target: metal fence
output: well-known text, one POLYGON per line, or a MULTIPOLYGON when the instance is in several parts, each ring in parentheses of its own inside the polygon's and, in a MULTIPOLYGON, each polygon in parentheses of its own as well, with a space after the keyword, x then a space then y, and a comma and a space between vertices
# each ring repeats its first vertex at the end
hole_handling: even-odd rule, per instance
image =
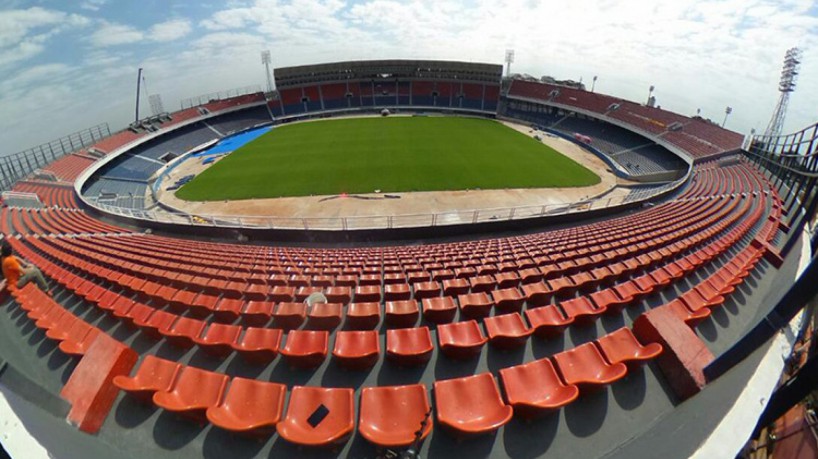
MULTIPOLYGON (((569 204, 565 203, 540 205, 462 210, 435 213, 419 214, 317 218, 297 218, 256 216, 194 215, 163 210, 147 210, 118 207, 99 202, 90 203, 105 212, 139 220, 178 224, 239 228, 313 230, 345 231, 350 230, 431 227, 515 220, 571 214, 618 207, 634 201, 627 196, 605 197, 569 204)), ((650 199, 675 189, 680 186, 687 180, 687 175, 679 180, 648 189, 640 190, 640 200, 650 199)))
POLYGON ((181 100, 180 104, 182 110, 215 101, 249 94, 253 94, 262 92, 261 86, 257 85, 248 86, 224 91, 215 92, 189 98, 181 100))
POLYGON ((12 188, 15 182, 26 177, 36 170, 45 166, 61 157, 98 142, 102 139, 111 135, 108 123, 103 123, 87 129, 82 130, 23 151, 9 155, 0 157, 0 190, 8 190, 12 188))

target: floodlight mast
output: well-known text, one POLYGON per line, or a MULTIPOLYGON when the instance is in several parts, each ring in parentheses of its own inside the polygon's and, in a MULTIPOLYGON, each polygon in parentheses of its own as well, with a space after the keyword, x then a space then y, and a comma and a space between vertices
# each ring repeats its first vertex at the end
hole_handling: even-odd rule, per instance
POLYGON ((266 72, 267 86, 267 92, 269 93, 273 91, 273 85, 271 76, 270 72, 271 54, 269 50, 264 50, 266 51, 262 51, 261 56, 262 64, 265 65, 266 72))
POLYGON ((135 118, 135 122, 139 122, 139 111, 140 93, 142 77, 143 68, 138 68, 137 86, 136 97, 135 118))
POLYGON ((802 55, 801 50, 796 47, 788 49, 785 55, 779 85, 780 96, 777 104, 767 128, 765 132, 765 136, 770 137, 779 137, 782 131, 789 103, 790 95, 796 88, 797 77, 799 73, 802 55))
POLYGON ((511 64, 514 62, 515 58, 515 51, 512 49, 507 49, 505 53, 506 73, 506 77, 510 77, 511 75, 511 70, 510 72, 511 64))

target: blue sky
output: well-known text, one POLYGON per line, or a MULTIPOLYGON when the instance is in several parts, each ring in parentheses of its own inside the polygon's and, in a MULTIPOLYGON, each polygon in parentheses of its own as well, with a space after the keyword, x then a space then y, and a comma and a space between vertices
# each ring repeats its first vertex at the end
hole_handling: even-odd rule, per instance
MULTIPOLYGON (((182 98, 249 85, 264 85, 265 77, 258 53, 269 48, 275 67, 350 59, 409 58, 453 59, 502 63, 505 48, 517 50, 512 71, 589 81, 597 74, 597 91, 639 101, 645 100, 649 85, 654 85, 658 103, 667 109, 691 115, 700 107, 703 115, 721 121, 727 105, 734 109, 727 126, 744 133, 765 128, 778 96, 776 89, 782 58, 788 47, 799 46, 804 50, 804 63, 785 128, 792 131, 818 120, 818 2, 798 0, 597 0, 426 0, 404 1, 382 0, 249 0, 245 1, 109 0, 33 1, 0 0, 0 129, 4 140, 0 155, 17 151, 101 122, 108 122, 113 130, 124 127, 133 117, 134 89, 137 67, 144 67, 148 92, 161 94, 166 110, 176 110, 182 98)), ((142 113, 150 112, 146 102, 142 113)))

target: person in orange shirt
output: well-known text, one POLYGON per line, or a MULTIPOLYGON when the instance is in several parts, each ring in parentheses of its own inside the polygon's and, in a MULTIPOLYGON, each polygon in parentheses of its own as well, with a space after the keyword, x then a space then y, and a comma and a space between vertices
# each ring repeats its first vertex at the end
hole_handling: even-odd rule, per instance
POLYGON ((41 290, 51 295, 52 294, 44 277, 40 270, 34 265, 26 263, 22 263, 13 255, 11 246, 7 241, 3 241, 0 251, 0 259, 2 259, 2 272, 9 286, 14 286, 18 289, 22 288, 31 281, 35 282, 41 290))

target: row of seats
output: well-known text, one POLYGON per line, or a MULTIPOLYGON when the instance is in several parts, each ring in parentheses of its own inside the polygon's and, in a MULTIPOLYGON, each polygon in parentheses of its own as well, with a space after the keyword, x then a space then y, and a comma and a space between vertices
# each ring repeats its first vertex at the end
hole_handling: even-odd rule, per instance
POLYGON ((72 182, 87 168, 96 160, 92 157, 86 156, 82 153, 77 153, 73 154, 69 154, 52 162, 41 169, 52 172, 61 180, 67 182, 72 182))
POLYGON ((78 207, 73 188, 64 184, 57 184, 46 182, 23 181, 15 184, 14 191, 24 192, 37 194, 41 202, 47 207, 59 207, 65 209, 76 209, 78 207))
POLYGON ((654 107, 650 107, 610 96, 567 87, 544 83, 514 80, 509 90, 509 96, 533 100, 539 100, 581 109, 620 120, 639 130, 656 136, 661 135, 668 141, 682 148, 692 148, 688 152, 694 157, 702 158, 717 153, 739 149, 743 141, 743 135, 726 130, 716 125, 700 119, 691 118, 654 107), (683 124, 683 131, 690 137, 702 140, 716 148, 707 148, 687 142, 677 135, 667 135, 669 127, 675 123, 683 124), (614 104, 619 105, 618 109, 611 109, 614 104))

